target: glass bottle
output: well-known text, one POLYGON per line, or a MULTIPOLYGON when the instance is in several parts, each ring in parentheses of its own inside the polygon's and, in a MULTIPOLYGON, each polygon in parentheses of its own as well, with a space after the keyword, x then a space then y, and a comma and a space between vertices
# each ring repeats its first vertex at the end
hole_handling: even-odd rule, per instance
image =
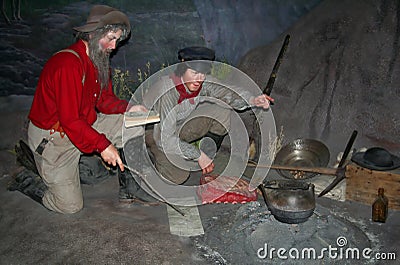
POLYGON ((384 223, 386 220, 388 213, 388 200, 386 196, 384 194, 384 189, 379 187, 378 191, 378 195, 372 206, 372 221, 376 222, 380 222, 384 223))

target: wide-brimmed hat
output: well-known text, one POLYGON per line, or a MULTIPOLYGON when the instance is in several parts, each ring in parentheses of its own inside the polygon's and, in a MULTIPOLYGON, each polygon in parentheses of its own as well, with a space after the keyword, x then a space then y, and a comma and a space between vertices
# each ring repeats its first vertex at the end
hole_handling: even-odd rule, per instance
POLYGON ((400 167, 400 158, 390 153, 386 149, 379 147, 373 147, 368 149, 364 152, 358 152, 353 155, 351 159, 354 162, 363 167, 375 170, 392 170, 400 167))
POLYGON ((189 68, 197 71, 201 73, 209 73, 211 69, 211 62, 208 62, 215 60, 215 51, 211 49, 206 47, 197 46, 193 46, 191 47, 187 47, 182 49, 178 51, 178 58, 181 62, 185 62, 185 63, 189 68))
POLYGON ((127 36, 130 32, 130 25, 129 18, 122 12, 112 7, 105 5, 96 5, 93 6, 87 19, 86 24, 73 29, 80 32, 91 32, 95 30, 103 27, 107 25, 124 24, 127 28, 127 36))

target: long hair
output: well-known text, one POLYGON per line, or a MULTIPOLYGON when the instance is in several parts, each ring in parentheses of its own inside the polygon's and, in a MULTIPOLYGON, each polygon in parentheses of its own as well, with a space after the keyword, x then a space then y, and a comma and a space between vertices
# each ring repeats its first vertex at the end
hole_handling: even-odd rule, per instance
POLYGON ((89 41, 90 37, 90 34, 98 34, 102 36, 104 36, 109 32, 111 31, 114 32, 118 31, 119 29, 123 32, 122 33, 120 41, 125 40, 128 36, 128 30, 125 24, 114 24, 110 25, 107 25, 92 32, 76 32, 75 34, 75 38, 76 40, 80 40, 89 41))
POLYGON ((88 42, 89 50, 89 56, 98 71, 98 77, 100 81, 101 87, 104 88, 109 84, 110 78, 110 59, 109 54, 99 51, 99 40, 104 37, 107 33, 112 32, 116 32, 121 29, 122 33, 121 36, 117 43, 117 46, 120 41, 127 38, 127 27, 123 24, 114 24, 112 25, 107 25, 94 31, 90 32, 78 32, 75 37, 78 41, 80 39, 88 42))

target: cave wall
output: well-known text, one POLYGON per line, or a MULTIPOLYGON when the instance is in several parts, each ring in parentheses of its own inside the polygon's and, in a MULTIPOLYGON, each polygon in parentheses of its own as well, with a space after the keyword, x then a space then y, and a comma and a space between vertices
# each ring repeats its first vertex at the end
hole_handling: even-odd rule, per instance
MULTIPOLYGON (((263 88, 266 84, 285 35, 291 34, 289 47, 280 67, 272 94, 277 103, 272 107, 278 129, 283 125, 286 142, 301 137, 318 138, 327 143, 334 153, 342 151, 353 130, 359 131, 355 147, 379 145, 398 153, 400 149, 398 139, 400 124, 398 100, 400 95, 399 85, 400 77, 399 52, 400 18, 399 1, 391 0, 337 1, 331 0, 245 1, 209 0, 203 1, 163 0, 154 2, 121 0, 117 1, 98 1, 97 3, 113 2, 115 6, 126 12, 132 23, 132 35, 129 41, 121 47, 112 59, 112 66, 129 71, 132 77, 137 80, 137 71, 153 73, 162 67, 176 62, 176 50, 189 45, 205 45, 216 50, 218 59, 237 66, 251 77, 263 88)), ((70 1, 64 6, 54 6, 49 2, 49 8, 35 8, 34 1, 30 1, 32 11, 21 21, 8 25, 2 19, 0 23, 0 59, 0 96, 13 95, 12 101, 1 99, 2 110, 17 106, 21 109, 21 104, 13 104, 16 95, 33 95, 42 66, 52 54, 72 42, 72 27, 83 24, 91 6, 91 1, 70 1)), ((29 109, 30 100, 25 107, 29 109)))
POLYGON ((112 59, 112 67, 128 70, 133 81, 139 82, 138 70, 149 75, 164 67, 177 62, 177 50, 186 46, 203 45, 216 49, 218 60, 233 64, 250 49, 270 42, 302 16, 315 6, 321 0, 292 0, 284 1, 272 0, 268 1, 258 0, 247 1, 207 0, 202 1, 174 0, 145 1, 141 0, 131 1, 126 0, 110 1, 67 1, 65 5, 55 5, 61 1, 48 2, 48 6, 43 6, 43 1, 23 1, 23 21, 13 21, 12 25, 7 25, 2 18, 0 22, 0 35, 2 39, 0 46, 0 96, 15 95, 33 95, 41 69, 47 59, 55 52, 73 42, 73 34, 72 27, 84 24, 92 3, 109 4, 124 11, 129 16, 132 26, 132 35, 128 42, 120 48, 112 59))
POLYGON ((289 46, 281 64, 272 94, 277 102, 272 108, 278 129, 283 125, 286 141, 298 138, 313 138, 320 139, 328 144, 334 155, 343 150, 353 130, 357 130, 358 134, 354 147, 364 147, 381 146, 396 154, 400 152, 400 104, 400 64, 399 55, 400 41, 400 1, 372 0, 358 1, 346 0, 342 1, 326 0, 301 19, 292 27, 284 33, 273 43, 253 49, 243 57, 238 67, 248 74, 261 86, 265 86, 286 33, 291 35, 289 46))
POLYGON ((212 1, 194 0, 198 12, 200 17, 205 39, 206 45, 216 50, 216 53, 219 57, 221 61, 225 61, 233 65, 237 64, 239 60, 246 52, 255 47, 269 43, 287 29, 302 16, 307 13, 318 4, 321 0, 312 0, 282 1, 278 0, 260 1, 251 1, 239 0, 235 1, 227 0, 216 0, 212 1))

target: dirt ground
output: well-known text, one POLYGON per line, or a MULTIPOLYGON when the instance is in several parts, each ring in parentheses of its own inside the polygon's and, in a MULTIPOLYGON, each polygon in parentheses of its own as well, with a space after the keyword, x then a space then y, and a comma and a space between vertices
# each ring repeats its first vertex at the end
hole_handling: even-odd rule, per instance
MULTIPOLYGON (((257 258, 257 251, 249 250, 245 233, 237 233, 231 238, 234 223, 239 213, 255 207, 268 215, 268 211, 262 199, 258 200, 256 205, 229 205, 217 204, 200 206, 199 210, 205 233, 204 235, 195 237, 182 237, 170 234, 166 205, 150 206, 135 205, 127 207, 118 203, 118 181, 115 177, 93 186, 83 185, 84 209, 75 215, 63 215, 51 212, 20 193, 7 191, 6 186, 17 167, 12 149, 14 144, 23 134, 26 110, 21 109, 17 111, 5 111, 0 115, 1 123, 10 125, 0 130, 1 141, 0 210, 0 264, 261 264, 265 263, 280 264, 283 260, 262 260, 257 258)), ((371 206, 350 202, 340 202, 325 198, 317 198, 317 208, 319 213, 347 222, 348 226, 362 234, 373 249, 399 255, 400 235, 400 211, 390 211, 387 222, 383 224, 371 222, 371 206)), ((270 217, 271 226, 286 229, 293 229, 293 225, 279 224, 270 217)), ((260 218, 255 229, 259 231, 266 219, 260 218)), ((365 264, 365 261, 341 261, 345 264, 365 264)), ((381 264, 381 261, 369 260, 369 264, 381 264)), ((335 264, 335 261, 329 260, 325 264, 335 264)), ((307 226, 298 226, 306 232, 307 226)), ((394 260, 384 264, 396 264, 394 260)), ((267 236, 266 241, 273 239, 267 236)), ((313 260, 315 264, 322 262, 313 260)), ((329 225, 326 232, 330 232, 329 225)), ((244 223, 250 220, 243 219, 244 223)), ((13 100, 12 105, 17 105, 13 100)), ((279 240, 285 240, 284 236, 279 240)))

